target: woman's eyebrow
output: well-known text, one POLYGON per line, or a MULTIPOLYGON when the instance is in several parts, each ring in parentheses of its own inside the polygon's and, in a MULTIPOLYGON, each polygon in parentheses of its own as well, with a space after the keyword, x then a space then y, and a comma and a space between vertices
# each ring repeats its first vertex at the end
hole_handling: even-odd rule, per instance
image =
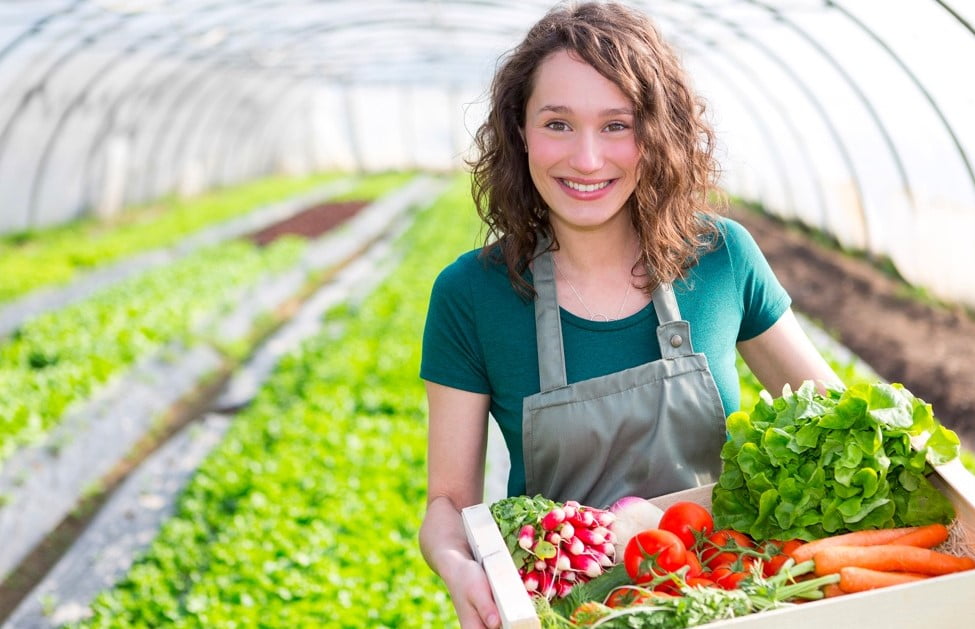
MULTIPOLYGON (((565 114, 572 113, 572 108, 562 105, 545 105, 540 107, 537 113, 550 112, 561 114, 565 114)), ((618 115, 633 115, 633 110, 630 108, 609 108, 599 112, 599 115, 607 116, 618 115)))

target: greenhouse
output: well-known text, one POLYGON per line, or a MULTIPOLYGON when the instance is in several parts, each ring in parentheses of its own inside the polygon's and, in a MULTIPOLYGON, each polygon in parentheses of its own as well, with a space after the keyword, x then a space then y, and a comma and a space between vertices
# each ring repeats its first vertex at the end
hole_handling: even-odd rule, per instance
MULTIPOLYGON (((622 0, 561 26, 601 32, 541 57, 509 104, 500 85, 516 56, 557 31, 531 27, 583 3, 521 0, 4 0, 0 13, 0 627, 457 627, 466 605, 430 540, 438 534, 483 568, 482 595, 503 627, 682 627, 618 611, 609 590, 677 582, 669 595, 691 600, 690 571, 655 567, 650 581, 625 582, 617 506, 624 495, 662 510, 687 499, 713 510, 713 528, 750 535, 742 593, 777 578, 763 573, 785 546, 868 529, 943 527, 945 537, 918 546, 946 561, 975 561, 975 246, 975 86, 966 73, 975 58, 975 4, 970 0, 622 0), (721 413, 707 474, 687 463, 696 480, 658 490, 621 489, 614 471, 631 460, 608 455, 592 487, 576 496, 536 480, 533 400, 553 390, 577 391, 597 380, 670 360, 703 361, 709 402, 698 393, 660 405, 721 413), (586 563, 566 543, 577 530, 543 526, 555 539, 523 540, 504 504, 533 497, 516 513, 588 513, 586 563), (582 274, 585 244, 612 242, 633 248, 648 283, 582 274), (714 132, 696 135, 679 150, 707 155, 713 186, 670 167, 679 125, 688 120, 714 132), (763 352, 792 353, 771 340, 787 311, 820 363, 755 358, 763 352), (669 51, 642 82, 646 59, 625 56, 646 14, 669 51), (694 208, 717 218, 715 232, 668 232, 670 183, 688 191, 684 226, 705 224, 694 208), (704 270, 725 247, 739 304, 731 315, 704 270), (496 240, 497 283, 459 265, 496 240), (653 339, 652 364, 624 346, 645 319, 653 339), (684 77, 695 99, 682 116, 656 123, 679 108, 674 76, 684 77), (554 320, 559 356, 550 370, 541 330, 554 320), (829 372, 842 386, 794 382, 796 374, 829 372), (612 201, 612 217, 590 225, 587 212, 612 201), (571 46, 622 53, 597 63, 571 46), (646 270, 667 258, 679 272, 656 276, 646 270), (515 200, 511 180, 526 181, 531 190, 515 200), (518 132, 507 138, 497 129, 517 118, 518 132), (816 463, 797 462, 818 440, 816 463), (541 93, 558 101, 530 111, 541 93), (812 482, 835 464, 836 478, 812 482), (443 345, 464 356, 439 359, 443 345)), ((904 565, 883 570, 919 581, 853 593, 842 570, 819 570, 806 598, 836 598, 797 606, 787 599, 730 626, 915 626, 904 600, 930 600, 933 627, 961 627, 972 612, 973 569, 921 574, 904 565)), ((536 433, 565 443, 544 448, 564 481, 574 455, 598 459, 601 439, 568 424, 536 433)), ((684 452, 707 438, 683 422, 651 447, 684 452)), ((740 591, 706 577, 702 590, 740 591)), ((711 538, 690 537, 687 556, 711 538)))

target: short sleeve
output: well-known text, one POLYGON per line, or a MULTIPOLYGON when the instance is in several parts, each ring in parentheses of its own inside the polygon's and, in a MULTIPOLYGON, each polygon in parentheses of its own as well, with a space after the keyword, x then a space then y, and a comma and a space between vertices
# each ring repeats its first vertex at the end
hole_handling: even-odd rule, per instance
POLYGON ((435 281, 432 289, 423 336, 420 377, 431 382, 475 393, 491 393, 484 365, 484 357, 478 337, 473 295, 476 278, 472 277, 476 265, 469 254, 460 258, 442 271, 435 281))
POLYGON ((767 260, 750 233, 741 224, 725 218, 722 222, 724 236, 734 270, 742 305, 742 320, 737 341, 745 341, 760 335, 776 323, 791 305, 791 298, 777 278, 767 260))

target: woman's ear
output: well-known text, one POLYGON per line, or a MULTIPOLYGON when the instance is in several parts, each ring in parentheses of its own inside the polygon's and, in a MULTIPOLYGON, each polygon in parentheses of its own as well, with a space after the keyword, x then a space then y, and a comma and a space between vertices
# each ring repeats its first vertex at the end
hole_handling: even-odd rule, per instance
POLYGON ((528 149, 526 137, 523 129, 519 128, 518 131, 521 138, 524 150, 524 152, 528 153, 528 149))

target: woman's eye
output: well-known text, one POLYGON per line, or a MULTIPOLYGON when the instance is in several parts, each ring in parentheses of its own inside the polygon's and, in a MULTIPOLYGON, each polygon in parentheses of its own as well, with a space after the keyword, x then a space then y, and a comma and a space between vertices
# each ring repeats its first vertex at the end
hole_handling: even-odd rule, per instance
POLYGON ((607 125, 606 128, 609 131, 622 131, 627 129, 628 127, 627 125, 621 122, 612 122, 607 125))
POLYGON ((564 122, 555 120, 557 121, 551 121, 545 124, 546 127, 555 131, 564 131, 569 129, 568 125, 564 122))

